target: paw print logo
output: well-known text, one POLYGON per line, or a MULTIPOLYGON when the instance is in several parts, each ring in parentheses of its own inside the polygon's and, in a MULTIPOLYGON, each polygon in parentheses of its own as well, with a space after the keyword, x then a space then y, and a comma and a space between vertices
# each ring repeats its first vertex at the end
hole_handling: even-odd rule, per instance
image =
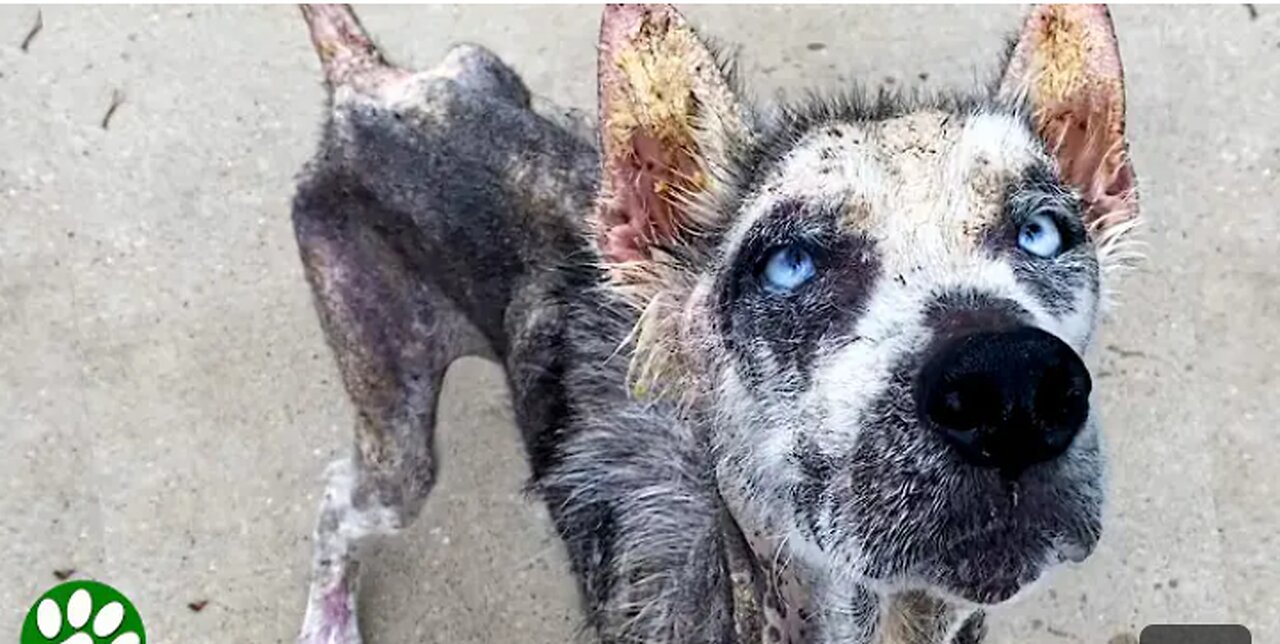
POLYGON ((146 644, 146 637, 141 618, 133 604, 121 593, 108 585, 93 581, 78 580, 62 584, 46 592, 32 607, 28 613, 22 629, 20 644, 146 644))

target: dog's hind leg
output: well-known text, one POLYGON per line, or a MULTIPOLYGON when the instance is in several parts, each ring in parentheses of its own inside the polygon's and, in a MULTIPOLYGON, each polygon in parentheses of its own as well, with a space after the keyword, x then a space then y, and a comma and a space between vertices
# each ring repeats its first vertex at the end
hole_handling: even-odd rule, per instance
POLYGON ((464 355, 484 355, 488 349, 483 337, 424 274, 414 228, 402 227, 359 192, 333 177, 312 177, 303 183, 294 205, 294 229, 322 323, 356 413, 356 441, 352 456, 332 464, 315 534, 315 560, 301 640, 307 644, 351 644, 360 642, 355 616, 356 546, 364 536, 395 533, 417 515, 434 481, 433 435, 436 398, 449 363, 464 355))
MULTIPOLYGON (((319 316, 355 411, 355 443, 351 457, 331 463, 314 537, 314 554, 305 615, 299 638, 300 644, 358 644, 361 640, 356 611, 358 573, 357 546, 365 536, 395 533, 417 514, 433 482, 432 434, 437 391, 447 364, 460 352, 448 339, 448 302, 425 283, 415 280, 404 245, 388 234, 386 218, 370 197, 343 180, 342 174, 321 169, 304 180, 294 201, 293 221, 300 252, 319 316)), ((375 86, 397 72, 384 61, 347 7, 302 7, 332 92, 354 83, 375 86)))
POLYGON ((463 354, 487 354, 487 342, 427 276, 416 230, 407 224, 402 225, 360 191, 323 172, 304 181, 294 202, 294 225, 303 261, 323 327, 355 409, 355 446, 351 457, 332 464, 315 534, 313 577, 300 641, 310 644, 352 644, 360 641, 355 617, 356 547, 363 536, 394 533, 416 517, 434 481, 432 437, 438 392, 448 365, 463 354))
POLYGON ((329 5, 302 8, 330 90, 330 118, 319 150, 306 169, 292 209, 295 232, 323 326, 356 413, 356 442, 353 457, 333 465, 316 533, 314 572, 301 639, 306 644, 350 644, 360 641, 355 615, 356 545, 366 535, 394 533, 416 516, 433 482, 432 434, 437 396, 445 369, 458 357, 470 354, 500 355, 509 347, 506 310, 538 262, 560 257, 580 240, 567 214, 588 209, 597 164, 590 146, 529 110, 530 94, 511 69, 480 47, 462 45, 452 49, 440 65, 420 73, 388 65, 348 7, 329 5))

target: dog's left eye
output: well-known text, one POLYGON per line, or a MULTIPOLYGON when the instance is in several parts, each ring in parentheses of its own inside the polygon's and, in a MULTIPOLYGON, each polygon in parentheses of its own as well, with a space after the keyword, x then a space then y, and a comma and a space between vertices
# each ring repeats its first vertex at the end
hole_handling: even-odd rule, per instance
POLYGON ((810 252, 798 244, 793 243, 773 250, 768 256, 762 270, 763 283, 766 289, 776 293, 789 293, 811 279, 817 273, 814 259, 810 252))
POLYGON ((1063 245, 1062 234, 1053 218, 1044 214, 1033 214, 1020 228, 1018 234, 1018 244, 1024 250, 1033 255, 1044 258, 1052 258, 1061 253, 1063 245))

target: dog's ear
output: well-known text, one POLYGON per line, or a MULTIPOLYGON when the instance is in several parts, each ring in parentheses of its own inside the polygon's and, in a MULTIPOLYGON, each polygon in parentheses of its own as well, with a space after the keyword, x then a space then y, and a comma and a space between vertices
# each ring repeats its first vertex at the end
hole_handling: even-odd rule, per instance
POLYGON ((1034 8, 1024 25, 1007 66, 998 91, 1004 100, 1023 101, 1032 108, 1034 125, 1050 153, 1056 158, 1062 178, 1079 191, 1085 203, 1085 219, 1093 238, 1102 252, 1113 251, 1122 235, 1136 224, 1138 209, 1135 179, 1125 135, 1125 100, 1122 68, 1111 16, 1104 5, 1045 5, 1034 8))
POLYGON ((718 185, 728 178, 729 155, 747 142, 749 119, 718 60, 680 14, 667 5, 617 5, 606 7, 601 24, 598 65, 602 170, 593 230, 613 288, 642 312, 633 334, 635 345, 630 369, 636 392, 655 390, 691 390, 682 383, 690 372, 680 338, 688 311, 685 305, 697 282, 697 268, 709 261, 714 239, 731 214, 715 206, 718 185))
POLYGON ((731 141, 745 134, 746 116, 716 58, 677 10, 665 5, 614 5, 606 7, 601 24, 598 70, 602 170, 600 196, 594 220, 600 253, 622 281, 642 279, 652 263, 664 261, 697 241, 698 234, 713 225, 718 214, 705 207, 705 195, 731 141))

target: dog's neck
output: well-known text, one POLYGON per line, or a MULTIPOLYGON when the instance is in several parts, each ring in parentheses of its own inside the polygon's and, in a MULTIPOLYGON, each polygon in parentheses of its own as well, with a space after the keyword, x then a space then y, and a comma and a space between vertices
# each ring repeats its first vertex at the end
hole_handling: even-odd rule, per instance
POLYGON ((786 554, 782 540, 742 526, 726 508, 722 521, 722 540, 731 584, 736 641, 745 644, 814 644, 829 642, 857 644, 967 644, 980 642, 983 629, 981 614, 974 610, 956 607, 923 592, 906 592, 887 598, 884 602, 861 586, 850 589, 818 587, 823 584, 815 575, 804 570, 786 554))
POLYGON ((745 644, 790 642, 796 644, 812 642, 817 631, 810 584, 784 553, 782 540, 768 536, 759 530, 745 528, 726 510, 722 521, 723 542, 725 546, 725 559, 732 585, 733 607, 737 640, 745 644))

